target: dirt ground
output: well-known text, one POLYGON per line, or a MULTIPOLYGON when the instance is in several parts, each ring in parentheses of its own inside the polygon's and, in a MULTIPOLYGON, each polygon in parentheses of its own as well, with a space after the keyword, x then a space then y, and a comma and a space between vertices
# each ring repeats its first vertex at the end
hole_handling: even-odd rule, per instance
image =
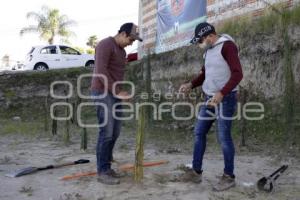
MULTIPOLYGON (((263 154, 247 153, 237 153, 236 158, 236 168, 237 186, 225 192, 216 192, 212 191, 212 185, 216 183, 217 179, 216 175, 221 175, 223 164, 222 154, 218 151, 208 150, 205 155, 203 180, 201 184, 196 184, 189 182, 183 182, 177 179, 183 172, 180 165, 191 163, 191 152, 181 151, 177 149, 169 150, 164 150, 160 147, 156 147, 155 144, 146 145, 145 152, 145 160, 160 160, 164 159, 169 161, 169 163, 157 167, 145 168, 144 173, 144 181, 140 184, 136 184, 133 180, 133 173, 127 173, 125 177, 121 179, 121 184, 116 186, 110 186, 104 185, 98 182, 95 176, 66 181, 59 180, 62 176, 74 173, 91 171, 95 170, 95 153, 94 148, 95 142, 95 138, 90 139, 89 149, 85 152, 81 151, 79 145, 79 140, 71 140, 74 142, 70 146, 66 147, 60 142, 52 138, 32 138, 16 135, 9 135, 5 136, 1 136, 0 145, 0 200, 97 200, 118 199, 123 200, 128 199, 137 199, 192 200, 196 199, 207 200, 239 200, 243 199, 284 200, 300 200, 300 161, 294 158, 275 159, 273 155, 265 156, 260 156, 263 154), (30 166, 42 166, 78 160, 79 158, 90 159, 90 164, 78 165, 43 171, 37 173, 16 178, 10 178, 5 176, 6 173, 18 169, 30 166), (258 179, 269 174, 283 164, 289 164, 288 170, 277 180, 274 192, 270 193, 259 192, 254 185, 258 179)), ((132 163, 134 159, 134 138, 128 142, 124 136, 120 138, 115 151, 114 158, 120 163, 132 163)))

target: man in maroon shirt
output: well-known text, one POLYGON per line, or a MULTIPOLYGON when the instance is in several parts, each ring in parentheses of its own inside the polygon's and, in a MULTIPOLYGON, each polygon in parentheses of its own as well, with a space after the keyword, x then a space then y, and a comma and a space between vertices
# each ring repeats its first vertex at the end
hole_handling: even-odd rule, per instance
POLYGON ((192 89, 202 85, 202 89, 205 94, 205 98, 206 104, 201 107, 198 114, 194 132, 195 136, 193 159, 193 169, 186 174, 186 176, 191 177, 194 182, 201 182, 202 178, 202 163, 206 145, 206 136, 214 121, 217 120, 218 140, 221 145, 223 153, 225 166, 224 168, 223 175, 218 183, 212 188, 217 191, 222 191, 235 186, 234 163, 234 146, 231 135, 231 131, 232 117, 235 111, 237 101, 236 97, 237 87, 243 76, 242 69, 238 54, 238 50, 233 40, 230 36, 225 34, 221 35, 216 34, 215 29, 210 23, 200 23, 195 30, 195 35, 191 42, 193 44, 198 44, 200 48, 204 49, 204 64, 198 76, 190 82, 180 86, 180 92, 188 92, 192 89))
POLYGON ((119 136, 121 127, 121 121, 119 120, 122 114, 120 111, 122 109, 120 103, 124 99, 128 99, 129 97, 127 92, 121 90, 120 85, 114 83, 121 81, 123 81, 126 61, 126 53, 124 49, 126 46, 131 45, 136 40, 142 41, 143 40, 139 37, 138 28, 134 23, 125 23, 120 28, 117 35, 104 39, 97 44, 95 51, 95 66, 91 86, 92 94, 97 106, 97 115, 99 123, 99 135, 96 150, 98 181, 103 183, 112 185, 120 183, 119 176, 111 167, 111 163, 113 160, 113 149, 116 141, 119 136))

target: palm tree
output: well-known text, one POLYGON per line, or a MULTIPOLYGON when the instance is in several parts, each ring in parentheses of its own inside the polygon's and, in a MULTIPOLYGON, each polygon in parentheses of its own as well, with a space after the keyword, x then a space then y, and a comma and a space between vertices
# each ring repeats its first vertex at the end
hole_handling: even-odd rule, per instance
POLYGON ((77 23, 75 21, 71 20, 70 21, 66 15, 60 15, 59 10, 57 9, 52 9, 46 6, 43 6, 41 12, 28 12, 27 15, 28 20, 30 18, 34 19, 37 23, 37 25, 31 25, 27 27, 22 28, 20 32, 21 37, 24 33, 36 32, 40 34, 40 38, 46 40, 49 44, 53 44, 55 36, 59 36, 62 38, 67 42, 69 37, 75 34, 69 30, 70 26, 74 25, 77 23))
POLYGON ((2 66, 4 67, 8 67, 10 62, 10 58, 7 54, 3 56, 2 59, 2 66))
POLYGON ((97 44, 97 36, 95 35, 90 36, 88 39, 88 43, 87 41, 86 45, 92 48, 95 48, 97 44))

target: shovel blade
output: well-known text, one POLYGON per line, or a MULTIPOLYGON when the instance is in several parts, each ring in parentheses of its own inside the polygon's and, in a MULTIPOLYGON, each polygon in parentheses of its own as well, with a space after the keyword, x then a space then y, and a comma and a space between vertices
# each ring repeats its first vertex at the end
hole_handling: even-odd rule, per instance
POLYGON ((257 188, 262 191, 270 192, 272 191, 274 186, 273 184, 276 179, 288 168, 288 165, 284 165, 282 166, 274 172, 268 177, 264 177, 258 180, 257 184, 257 188))
POLYGON ((13 178, 29 174, 33 173, 39 170, 38 169, 37 167, 29 167, 21 169, 20 169, 10 173, 4 175, 7 177, 9 177, 13 178))
POLYGON ((261 178, 257 183, 257 187, 260 191, 271 192, 273 189, 273 183, 265 177, 261 178))

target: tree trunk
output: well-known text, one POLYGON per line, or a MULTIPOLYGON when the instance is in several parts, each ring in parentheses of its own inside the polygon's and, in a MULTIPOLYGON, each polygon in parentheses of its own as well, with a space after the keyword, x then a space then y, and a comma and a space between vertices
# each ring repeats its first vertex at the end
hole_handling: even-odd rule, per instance
POLYGON ((51 45, 52 45, 54 41, 54 37, 52 37, 48 39, 48 43, 51 45))

